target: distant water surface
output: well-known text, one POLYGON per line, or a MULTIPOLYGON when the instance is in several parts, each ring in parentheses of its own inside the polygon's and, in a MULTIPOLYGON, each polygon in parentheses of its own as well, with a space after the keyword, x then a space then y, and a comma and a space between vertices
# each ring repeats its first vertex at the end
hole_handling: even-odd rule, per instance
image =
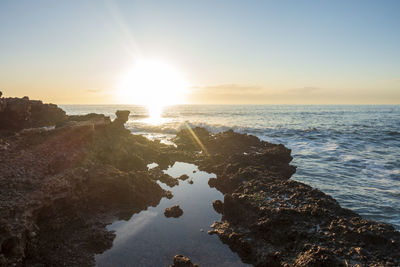
POLYGON ((292 178, 317 188, 334 197, 344 207, 354 210, 366 218, 390 223, 400 230, 400 105, 389 106, 323 106, 313 105, 309 106, 295 105, 209 105, 188 105, 172 106, 165 109, 162 120, 156 124, 152 124, 146 119, 147 113, 145 108, 138 106, 117 106, 69 105, 62 107, 70 114, 85 114, 91 112, 103 113, 112 117, 117 109, 130 109, 132 115, 126 127, 136 134, 144 134, 150 138, 157 138, 166 142, 187 123, 192 127, 199 126, 204 127, 213 132, 220 132, 231 128, 238 132, 253 134, 264 140, 275 143, 281 143, 292 149, 293 164, 297 166, 297 172, 292 178))

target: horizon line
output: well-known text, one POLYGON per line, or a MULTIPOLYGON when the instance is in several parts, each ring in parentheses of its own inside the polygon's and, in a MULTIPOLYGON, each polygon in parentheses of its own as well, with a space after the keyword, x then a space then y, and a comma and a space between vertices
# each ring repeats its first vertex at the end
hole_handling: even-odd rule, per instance
MULTIPOLYGON (((266 105, 273 106, 279 106, 283 105, 290 106, 399 106, 400 104, 400 103, 394 104, 379 104, 375 103, 363 104, 290 104, 286 103, 280 104, 247 104, 214 104, 216 103, 210 104, 202 104, 196 103, 188 104, 190 103, 186 104, 178 104, 166 105, 163 107, 174 106, 191 106, 189 105, 198 106, 268 106, 266 105)), ((60 104, 52 103, 60 106, 65 105, 73 105, 78 106, 76 105, 87 106, 140 106, 145 107, 148 105, 138 104, 120 104, 122 103, 114 104, 89 104, 75 103, 77 104, 72 103, 60 104)))

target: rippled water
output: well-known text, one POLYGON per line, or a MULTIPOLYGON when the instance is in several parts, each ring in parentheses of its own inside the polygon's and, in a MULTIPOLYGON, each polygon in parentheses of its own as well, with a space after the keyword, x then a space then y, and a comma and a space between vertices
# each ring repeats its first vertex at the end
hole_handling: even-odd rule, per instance
POLYGON ((318 188, 336 198, 343 207, 350 208, 367 218, 390 223, 400 230, 400 106, 310 106, 288 105, 226 106, 213 105, 209 106, 188 105, 165 108, 161 124, 150 124, 146 117, 146 109, 137 106, 62 106, 70 114, 81 114, 91 112, 102 113, 113 116, 116 109, 130 109, 133 115, 126 125, 133 133, 145 134, 150 138, 160 138, 167 142, 177 131, 185 126, 185 122, 192 126, 202 126, 214 132, 222 131, 233 127, 234 131, 252 133, 264 140, 275 143, 282 143, 292 149, 293 164, 297 166, 297 172, 292 178, 318 188))

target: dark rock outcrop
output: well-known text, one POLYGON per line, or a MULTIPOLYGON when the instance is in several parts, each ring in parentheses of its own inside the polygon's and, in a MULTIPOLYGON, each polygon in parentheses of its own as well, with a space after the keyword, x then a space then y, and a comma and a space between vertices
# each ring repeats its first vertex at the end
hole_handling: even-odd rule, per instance
POLYGON ((197 264, 193 264, 189 258, 182 255, 178 255, 174 256, 174 264, 169 267, 198 267, 198 265, 197 264))
POLYGON ((348 266, 356 265, 381 266, 400 266, 400 234, 390 225, 363 219, 358 214, 340 207, 336 200, 318 190, 299 182, 290 180, 291 175, 295 172, 295 167, 288 165, 292 159, 290 150, 281 145, 276 145, 264 142, 253 136, 240 134, 230 131, 213 135, 200 128, 178 132, 175 142, 181 150, 201 151, 193 161, 204 171, 216 173, 218 177, 209 179, 209 185, 224 193, 224 202, 214 202, 213 206, 223 214, 222 220, 213 224, 210 234, 216 234, 235 251, 239 253, 243 261, 258 266, 348 266))
POLYGON ((170 217, 178 218, 179 217, 183 214, 183 210, 181 209, 179 205, 176 205, 169 208, 166 208, 164 212, 165 217, 169 218, 170 217))
POLYGON ((188 179, 190 177, 188 175, 184 174, 179 177, 177 178, 180 180, 184 181, 188 179))
POLYGON ((128 121, 129 117, 130 111, 126 110, 117 110, 116 113, 117 118, 113 121, 113 123, 121 125, 125 124, 128 121))
MULTIPOLYGON (((214 201, 213 207, 223 215, 221 221, 213 223, 210 234, 216 234, 247 263, 260 266, 400 266, 400 233, 388 224, 365 220, 357 214, 341 207, 336 200, 316 189, 289 179, 296 170, 291 164, 291 151, 283 146, 264 142, 253 136, 229 131, 213 135, 203 128, 186 129, 178 133, 174 140, 178 148, 149 140, 142 136, 132 135, 123 127, 129 116, 129 111, 118 111, 113 122, 107 117, 97 114, 81 116, 66 116, 64 111, 53 105, 24 98, 0 98, 0 179, 0 266, 94 266, 94 253, 100 253, 111 246, 114 234, 106 230, 106 225, 116 219, 129 219, 134 213, 158 204, 162 197, 172 198, 172 193, 162 189, 155 181, 161 181, 172 186, 180 181, 164 173, 163 169, 178 160, 196 164, 200 169, 218 175, 209 180, 209 185, 224 193, 224 201, 214 201), (58 124, 55 129, 24 129, 58 124), (154 162, 160 166, 148 170, 147 165, 154 162)), ((173 266, 194 266, 187 257, 177 255, 173 266)), ((166 216, 180 217, 184 212, 177 205, 166 209, 166 216)))
POLYGON ((121 131, 107 119, 99 123, 77 119, 74 123, 49 130, 38 130, 22 131, 17 134, 0 135, 1 144, 0 151, 0 266, 34 266, 39 263, 48 266, 94 266, 94 254, 102 252, 111 246, 114 234, 106 230, 106 225, 117 219, 129 219, 134 213, 158 204, 162 197, 171 196, 158 185, 150 173, 142 171, 142 167, 158 158, 162 145, 140 136, 133 136, 121 126, 121 131), (141 160, 127 160, 133 157, 141 160))
POLYGON ((88 124, 93 125, 110 124, 111 122, 110 118, 109 117, 102 114, 90 113, 91 114, 81 115, 67 115, 67 117, 65 121, 59 122, 56 126, 57 128, 62 127, 68 127, 85 124, 90 125, 88 124))
POLYGON ((169 186, 169 187, 173 187, 179 184, 179 180, 163 172, 163 171, 158 165, 157 167, 150 169, 149 172, 151 175, 152 179, 159 181, 169 186))
POLYGON ((17 131, 26 128, 31 128, 49 126, 54 126, 57 124, 66 120, 66 113, 55 105, 53 104, 45 104, 37 100, 31 100, 27 97, 19 98, 0 98, 0 130, 17 131))
POLYGON ((212 204, 214 209, 216 212, 221 214, 223 211, 224 204, 223 203, 221 200, 214 200, 212 204))

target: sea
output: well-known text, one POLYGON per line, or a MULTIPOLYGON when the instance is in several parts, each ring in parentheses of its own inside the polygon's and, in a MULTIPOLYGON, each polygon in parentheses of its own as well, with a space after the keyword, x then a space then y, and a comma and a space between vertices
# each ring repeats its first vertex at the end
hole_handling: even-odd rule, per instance
POLYGON ((389 223, 400 231, 400 105, 204 105, 179 105, 165 107, 160 119, 149 118, 146 107, 133 105, 61 105, 68 114, 102 113, 115 119, 115 111, 120 109, 131 110, 131 116, 125 127, 135 134, 142 134, 151 139, 160 139, 163 143, 171 144, 171 140, 179 130, 189 125, 191 127, 203 127, 214 133, 232 129, 237 132, 250 134, 272 143, 280 143, 291 149, 293 158, 292 164, 298 169, 291 179, 299 181, 319 189, 335 198, 341 206, 353 210, 368 219, 389 223))
MULTIPOLYGON (((125 105, 63 105, 62 108, 69 114, 102 113, 114 119, 116 110, 131 110, 131 115, 125 126, 133 134, 141 134, 152 140, 157 139, 166 144, 174 145, 172 139, 179 130, 188 127, 204 127, 214 134, 231 129, 237 132, 250 134, 272 143, 280 143, 291 149, 293 158, 292 164, 298 169, 291 179, 299 181, 319 189, 335 198, 341 206, 353 210, 365 218, 388 223, 400 231, 400 105, 369 105, 361 106, 339 105, 181 105, 165 107, 160 117, 149 117, 147 109, 143 106, 125 105)), ((197 166, 183 162, 177 162, 164 171, 174 177, 186 174, 193 183, 181 180, 179 185, 171 188, 159 182, 161 187, 172 192, 174 197, 170 199, 163 198, 159 204, 133 215, 128 219, 115 221, 106 228, 117 233, 111 248, 95 256, 97 267, 120 266, 159 266, 170 266, 174 255, 181 254, 189 257, 200 266, 250 266, 216 236, 207 234, 211 224, 221 219, 221 215, 214 211, 211 204, 216 199, 223 200, 223 195, 214 188, 209 188, 207 181, 216 174, 199 171, 197 166), (184 212, 180 218, 165 218, 164 209, 173 205, 180 205, 184 212)), ((148 165, 149 169, 157 165, 153 163, 148 165)))

